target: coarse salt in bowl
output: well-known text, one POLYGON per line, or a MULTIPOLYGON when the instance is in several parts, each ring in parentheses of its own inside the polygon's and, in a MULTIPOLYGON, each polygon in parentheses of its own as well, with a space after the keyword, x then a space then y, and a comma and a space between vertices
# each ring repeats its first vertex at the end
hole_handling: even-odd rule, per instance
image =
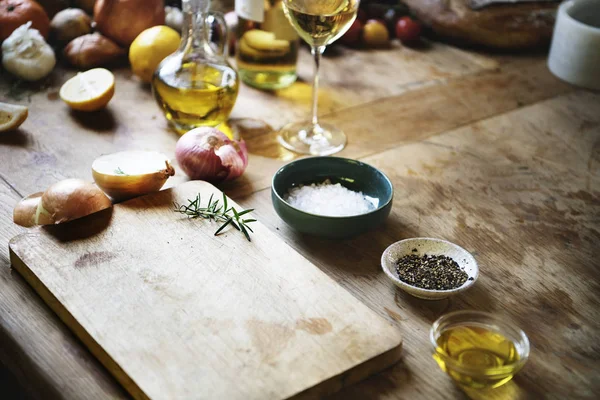
POLYGON ((322 183, 313 183, 309 185, 302 185, 290 188, 284 198, 284 200, 294 207, 303 211, 319 215, 336 217, 357 215, 369 212, 377 208, 378 200, 365 195, 361 192, 353 191, 343 186, 339 183, 333 184, 328 178, 322 183))
POLYGON ((294 230, 310 235, 331 238, 348 238, 375 228, 387 218, 392 207, 393 187, 390 180, 379 170, 367 164, 355 160, 336 157, 311 157, 297 160, 285 165, 276 172, 273 178, 271 192, 273 205, 278 215, 294 230))

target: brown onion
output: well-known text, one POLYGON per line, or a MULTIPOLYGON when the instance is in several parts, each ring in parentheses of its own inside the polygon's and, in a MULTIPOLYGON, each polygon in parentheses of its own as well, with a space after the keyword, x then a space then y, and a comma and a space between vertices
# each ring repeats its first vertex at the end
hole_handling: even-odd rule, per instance
POLYGON ((94 33, 81 36, 74 39, 64 48, 63 54, 69 63, 81 69, 87 69, 107 64, 115 60, 120 56, 124 54, 124 50, 117 46, 114 42, 98 33, 94 33))
POLYGON ((183 170, 192 180, 203 180, 213 183, 218 183, 222 181, 235 179, 243 173, 248 164, 248 152, 244 141, 232 141, 223 133, 216 128, 202 127, 191 130, 183 135, 176 144, 176 159, 183 170))
POLYGON ((43 192, 39 192, 28 196, 21 200, 15 207, 13 213, 13 221, 17 224, 26 227, 30 227, 35 225, 35 218, 39 203, 40 203, 43 192))
POLYGON ((91 183, 77 179, 66 179, 51 186, 42 195, 36 214, 36 224, 41 225, 58 224, 86 216, 113 206, 110 200, 103 191, 91 183))
POLYGON ((94 18, 96 25, 96 29, 111 39, 124 46, 129 46, 138 35, 143 31, 153 26, 165 24, 165 12, 163 0, 97 0, 94 7, 94 18))
POLYGON ((91 19, 83 10, 74 8, 68 8, 57 13, 53 18, 50 24, 52 38, 60 42, 65 43, 83 35, 90 33, 92 29, 91 26, 91 19))
POLYGON ((170 176, 174 175, 175 171, 167 157, 157 152, 147 151, 124 151, 99 157, 92 163, 92 174, 97 185, 115 201, 120 201, 160 190, 170 176))

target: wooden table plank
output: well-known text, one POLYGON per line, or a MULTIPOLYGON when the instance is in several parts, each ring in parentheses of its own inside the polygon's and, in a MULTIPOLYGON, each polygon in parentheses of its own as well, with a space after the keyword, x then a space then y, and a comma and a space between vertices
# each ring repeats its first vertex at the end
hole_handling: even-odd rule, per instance
MULTIPOLYGON (((393 42, 390 49, 380 50, 375 49, 355 51, 341 46, 326 50, 320 70, 319 113, 322 115, 381 98, 398 95, 411 90, 444 82, 449 79, 496 69, 499 64, 492 58, 465 51, 439 43, 429 42, 422 49, 412 49, 393 42)), ((244 85, 241 87, 240 96, 232 114, 232 118, 243 118, 252 117, 266 120, 277 129, 290 121, 308 119, 312 104, 312 93, 313 65, 312 56, 303 49, 299 54, 298 75, 300 80, 288 88, 272 92, 259 91, 244 85)))
MULTIPOLYGON (((58 97, 59 87, 76 72, 58 68, 46 81, 41 90, 35 85, 22 84, 18 90, 10 89, 14 85, 6 75, 0 81, 0 101, 27 103, 30 109, 28 119, 16 134, 0 137, 0 144, 10 146, 11 151, 1 152, 8 166, 2 173, 9 184, 16 186, 11 179, 18 178, 20 190, 26 193, 36 192, 58 180, 70 177, 91 179, 91 162, 101 154, 130 149, 160 150, 170 157, 174 158, 174 145, 179 136, 170 131, 153 98, 149 86, 140 84, 126 67, 115 71, 117 81, 115 96, 106 110, 89 114, 69 110, 58 97), (23 174, 19 172, 34 169, 37 173, 23 174)), ((389 94, 393 95, 416 89, 421 85, 441 84, 445 79, 493 69, 498 65, 493 59, 435 43, 426 52, 395 46, 389 50, 354 51, 342 48, 336 50, 337 56, 326 57, 323 66, 322 102, 320 112, 324 114, 373 100, 389 94), (341 71, 346 71, 344 80, 333 79, 341 71), (402 73, 388 73, 403 64, 402 73), (372 71, 381 67, 381 77, 372 71), (340 100, 329 101, 332 96, 340 100), (362 85, 350 83, 360 81, 362 85)), ((260 118, 276 128, 292 120, 306 118, 310 105, 310 86, 301 81, 290 88, 280 92, 264 92, 242 85, 232 118, 260 118)), ((245 194, 268 187, 272 173, 294 155, 289 152, 264 155, 264 150, 250 151, 254 153, 244 180, 236 183, 233 195, 245 194)), ((303 49, 299 69, 301 76, 310 81, 312 76, 310 55, 303 49)), ((168 183, 173 185, 186 179, 179 174, 168 183)))
MULTIPOLYGON (((341 154, 355 158, 382 151, 399 144, 418 140, 483 119, 571 91, 571 87, 561 82, 548 71, 544 59, 532 62, 528 60, 522 63, 515 63, 491 72, 488 71, 450 80, 442 84, 411 91, 398 96, 386 97, 366 104, 337 111, 324 116, 322 120, 335 124, 345 131, 349 137, 348 145, 341 154)), ((269 157, 287 158, 276 141, 277 132, 248 140, 251 151, 269 157)))
MULTIPOLYGON (((11 223, 13 206, 20 197, 68 177, 91 179, 90 162, 99 154, 131 148, 158 149, 172 157, 177 135, 166 131, 166 126, 154 103, 148 87, 140 86, 127 70, 117 72, 117 94, 106 111, 88 115, 69 111, 58 98, 59 86, 74 73, 58 69, 42 85, 16 84, 5 71, 0 77, 0 101, 16 102, 30 106, 30 116, 18 132, 0 136, 0 158, 4 161, 0 175, 0 214, 2 225, 0 240, 6 244, 11 237, 26 230, 11 223)), ((30 289, 21 278, 10 270, 6 245, 0 252, 0 335, 0 353, 22 385, 36 398, 46 398, 56 387, 62 398, 118 398, 124 395, 122 390, 30 289)), ((341 51, 346 57, 325 57, 323 72, 325 100, 321 105, 322 114, 377 97, 381 88, 393 87, 396 94, 425 85, 441 83, 447 77, 457 76, 495 68, 497 64, 493 59, 434 43, 434 51, 420 52, 409 50, 371 51, 360 53, 341 51), (366 74, 383 61, 391 72, 398 65, 410 64, 383 80, 366 74), (364 84, 344 89, 344 81, 332 79, 340 70, 351 71, 344 76, 364 84), (345 89, 343 101, 327 104, 327 94, 345 89), (366 83, 376 81, 378 90, 366 83)), ((297 116, 303 118, 308 111, 309 87, 300 81, 300 99, 286 92, 287 100, 243 86, 235 112, 238 116, 261 118, 276 126, 297 116)), ((252 154, 251 166, 242 181, 228 188, 228 192, 250 193, 268 186, 270 175, 285 161, 252 154)), ((310 81, 312 74, 311 61, 307 53, 302 53, 299 69, 301 80, 310 81)), ((185 178, 179 174, 168 182, 169 187, 185 178)))
MULTIPOLYGON (((549 72, 543 60, 515 60, 505 67, 450 80, 444 83, 415 90, 396 96, 385 98, 325 115, 323 119, 343 129, 348 136, 349 144, 338 156, 352 158, 361 158, 402 144, 416 141, 502 113, 511 111, 573 90, 571 86, 562 83, 549 72)), ((276 140, 277 132, 248 136, 246 140, 252 156, 248 171, 239 181, 225 185, 225 190, 236 197, 248 193, 248 186, 257 191, 270 186, 272 174, 282 165, 297 156, 280 146, 276 140)))
MULTIPOLYGON (((508 111, 509 122, 502 128, 514 136, 512 142, 517 148, 523 135, 513 132, 522 119, 511 122, 515 113, 531 112, 536 106, 518 109, 573 90, 552 78, 539 58, 480 56, 438 44, 435 52, 414 54, 415 61, 407 60, 404 50, 396 61, 381 61, 399 54, 384 51, 377 62, 386 62, 392 72, 387 78, 351 76, 365 60, 348 57, 327 59, 324 69, 325 104, 321 112, 337 112, 330 117, 339 120, 350 133, 350 145, 345 154, 352 157, 374 156, 366 160, 385 169, 398 168, 398 160, 410 160, 411 169, 398 174, 394 179, 409 177, 406 192, 423 193, 443 205, 448 201, 434 183, 427 183, 435 173, 417 163, 430 157, 429 167, 436 169, 434 148, 445 153, 447 143, 422 144, 426 140, 435 143, 434 136, 464 125, 480 122, 457 130, 453 134, 487 124, 485 119, 508 111), (384 95, 399 95, 379 118, 387 118, 380 131, 369 129, 368 121, 357 119, 361 108, 344 111, 345 107, 380 98, 384 95), (345 79, 354 79, 356 83, 343 99, 327 104, 327 95, 343 88, 345 79), (438 106, 433 130, 426 122, 432 115, 426 112, 432 103, 438 106), (329 76, 336 66, 346 72, 340 82, 329 76), (375 153, 393 147, 380 161, 375 153), (373 80, 378 90, 368 90, 373 80), (451 117, 455 107, 459 118, 451 117), (333 84, 328 93, 328 78, 333 84), (343 121, 350 116, 355 123, 343 121), (444 88, 439 96, 435 88, 444 88)), ((38 94, 30 93, 31 115, 18 134, 0 136, 0 157, 3 161, 0 185, 1 240, 7 243, 9 238, 24 230, 11 224, 12 207, 20 195, 36 191, 64 177, 90 178, 89 166, 94 157, 102 153, 138 147, 159 149, 171 156, 177 136, 167 132, 148 90, 142 88, 125 73, 118 73, 117 95, 106 112, 90 116, 70 113, 55 96, 66 76, 56 75, 50 81, 50 86, 38 94)), ((298 245, 317 252, 312 255, 323 269, 371 307, 399 326, 415 327, 407 340, 405 361, 386 373, 373 378, 345 393, 349 398, 354 389, 356 398, 452 397, 461 394, 433 364, 428 353, 423 353, 424 342, 414 335, 423 334, 433 319, 448 307, 474 306, 488 298, 485 294, 495 275, 482 275, 482 280, 463 298, 447 303, 425 304, 393 291, 390 285, 376 277, 379 268, 371 262, 392 241, 422 232, 437 232, 438 225, 446 227, 441 232, 453 238, 456 215, 446 210, 437 217, 429 215, 421 229, 418 209, 405 214, 397 209, 386 226, 387 233, 368 235, 369 247, 359 252, 361 240, 325 245, 309 238, 298 238, 298 245), (332 265, 323 266, 323 260, 335 259, 332 265), (357 263, 347 263, 351 254, 357 263), (394 300, 399 296, 401 309, 394 300)), ((10 273, 5 247, 0 253, 0 358, 13 362, 11 368, 41 398, 47 398, 48 388, 58 388, 63 398, 86 398, 119 397, 122 392, 57 319, 40 301, 18 275, 10 273)), ((272 136, 248 138, 252 154, 249 168, 242 179, 223 188, 236 198, 269 187, 271 173, 293 155, 267 146, 272 136)), ((276 126, 296 117, 303 118, 307 109, 306 96, 286 101, 245 87, 233 116, 261 118, 276 126)), ((259 206, 263 222, 271 223, 276 232, 295 239, 272 213, 267 190, 262 190, 251 200, 259 206)), ((544 377, 537 386, 529 385, 530 375, 518 376, 512 399, 543 392, 544 377)), ((568 103, 560 96, 558 109, 592 103, 598 99, 579 91, 568 103)), ((579 115, 566 120, 587 130, 597 130, 594 118, 581 120, 579 115)), ((563 159, 547 161, 550 171, 568 173, 563 159)), ((305 55, 300 77, 310 80, 311 70, 305 55)), ((595 144, 595 158, 590 158, 590 170, 597 176, 598 148, 595 144)), ((480 144, 473 147, 489 155, 500 142, 491 142, 483 150, 480 144)), ((481 183, 470 187, 462 181, 455 184, 476 195, 481 183)), ((0 98, 6 99, 7 79, 0 79, 0 98)), ((456 240, 474 240, 464 229, 456 234, 456 240)), ((467 210, 464 223, 470 227, 480 220, 471 219, 467 210)), ((575 341, 588 336, 584 327, 582 332, 572 334, 575 341)), ((597 197, 591 189, 596 181, 592 177, 586 191, 597 197)), ((531 182, 525 173, 519 185, 526 186, 531 182)), ((496 234, 510 238, 511 230, 496 234)), ((545 115, 552 129, 553 115, 545 115)), ((556 319, 562 318, 563 312, 559 308, 556 319)), ((387 103, 381 100, 372 110, 387 103)), ((376 70, 372 63, 365 71, 376 70)), ((558 219, 557 226, 569 221, 558 219)), ((556 100, 541 103, 542 108, 556 100)), ((368 52, 369 58, 380 53, 368 52)), ((588 200, 585 194, 574 194, 588 200)))
MULTIPOLYGON (((428 330, 435 319, 450 310, 478 309, 509 317, 525 330, 533 343, 530 361, 513 382, 482 398, 593 398, 600 395, 599 365, 600 352, 596 345, 596 332, 600 331, 597 244, 600 239, 600 95, 579 91, 492 118, 422 141, 406 145, 363 159, 388 174, 396 187, 391 217, 382 229, 345 242, 327 241, 296 234, 277 217, 270 206, 270 190, 265 190, 240 201, 244 206, 256 208, 259 219, 277 231, 293 246, 374 310, 404 330, 406 352, 402 363, 385 373, 340 394, 336 398, 410 398, 444 399, 456 396, 458 391, 431 358, 428 330), (474 254, 480 265, 480 279, 472 289, 452 299, 433 302, 415 299, 396 288, 383 274, 377 262, 383 249, 396 240, 421 236, 439 237, 458 243, 474 254)), ((483 396, 479 391, 470 396, 483 396)))
MULTIPOLYGON (((108 109, 98 113, 88 114, 71 111, 58 99, 56 93, 60 84, 70 75, 54 77, 53 86, 45 92, 31 94, 30 117, 16 134, 0 137, 0 143, 11 149, 4 154, 7 166, 3 173, 8 183, 14 186, 13 177, 18 177, 20 189, 24 193, 33 193, 61 179, 72 177, 91 179, 91 161, 100 155, 119 150, 134 149, 160 150, 170 157, 174 157, 174 145, 179 136, 168 130, 155 104, 148 87, 140 86, 127 71, 120 70, 117 74, 116 94, 108 109), (24 174, 20 171, 36 169, 38 173, 24 174)), ((414 88, 402 95, 370 103, 360 108, 361 118, 355 118, 358 109, 351 108, 333 113, 325 117, 346 130, 349 137, 349 147, 340 155, 355 158, 371 154, 401 143, 433 135, 479 119, 548 98, 572 89, 551 76, 542 60, 533 61, 526 59, 508 67, 433 84, 421 89, 414 88), (402 124, 396 122, 401 115, 402 124)), ((245 175, 239 180, 224 187, 228 194, 235 197, 269 187, 273 172, 296 155, 278 146, 274 133, 246 138, 251 154, 250 164, 245 175)), ((240 94, 239 108, 251 103, 257 112, 240 115, 263 119, 274 127, 285 110, 296 110, 295 103, 283 108, 274 106, 277 99, 265 93, 243 86, 246 93, 240 94)), ((185 180, 185 176, 180 173, 169 181, 170 186, 185 180)))

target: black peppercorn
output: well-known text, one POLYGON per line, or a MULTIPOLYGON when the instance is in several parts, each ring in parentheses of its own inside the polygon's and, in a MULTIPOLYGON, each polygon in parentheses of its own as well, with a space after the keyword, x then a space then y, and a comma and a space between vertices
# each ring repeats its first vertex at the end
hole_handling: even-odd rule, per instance
POLYGON ((400 280, 406 283, 420 288, 432 290, 448 290, 458 288, 467 281, 468 275, 452 258, 441 255, 422 255, 410 254, 402 257, 396 261, 396 271, 400 280))

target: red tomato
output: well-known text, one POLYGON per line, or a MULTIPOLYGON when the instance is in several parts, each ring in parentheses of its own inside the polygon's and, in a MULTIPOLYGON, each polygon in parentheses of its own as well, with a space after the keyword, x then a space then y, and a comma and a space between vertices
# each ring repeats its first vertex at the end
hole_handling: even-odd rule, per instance
POLYGON ((418 40, 420 36, 421 30, 421 24, 417 21, 415 21, 409 17, 405 16, 405 17, 400 18, 396 24, 396 37, 405 43, 412 43, 418 40))
POLYGON ((339 40, 342 44, 349 46, 353 46, 357 45, 360 41, 363 26, 359 19, 355 19, 355 20, 351 26, 348 30, 339 40))

